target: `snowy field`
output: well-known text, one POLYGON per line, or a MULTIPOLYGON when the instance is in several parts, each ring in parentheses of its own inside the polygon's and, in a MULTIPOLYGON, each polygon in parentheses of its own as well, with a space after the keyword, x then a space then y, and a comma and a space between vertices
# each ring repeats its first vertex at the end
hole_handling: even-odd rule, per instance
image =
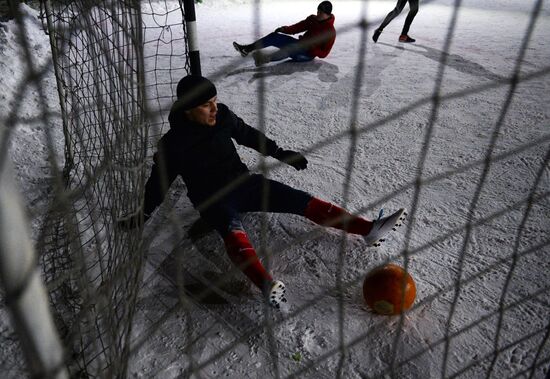
MULTIPOLYGON (((240 58, 230 43, 248 43, 282 25, 292 24, 315 12, 317 1, 268 1, 257 10, 249 1, 209 0, 197 6, 198 32, 203 74, 216 82, 218 98, 249 124, 260 127, 282 147, 302 151, 310 162, 307 170, 298 172, 287 166, 276 166, 268 175, 369 218, 403 207, 409 209, 409 220, 378 249, 367 248, 361 238, 317 226, 302 217, 277 214, 248 214, 243 221, 253 244, 272 253, 267 263, 274 277, 287 285, 289 304, 282 312, 268 312, 255 289, 240 272, 227 276, 232 267, 220 239, 214 232, 192 240, 184 236, 199 215, 193 210, 181 182, 145 228, 144 237, 151 242, 133 332, 137 348, 130 360, 129 376, 139 378, 219 378, 297 377, 312 378, 355 378, 378 377, 413 378, 546 377, 550 366, 550 252, 549 243, 550 135, 550 4, 545 0, 523 54, 522 49, 535 1, 465 1, 454 20, 453 0, 422 2, 409 34, 418 41, 407 46, 396 42, 407 10, 387 27, 376 45, 371 40, 372 31, 395 3, 388 1, 333 1, 338 35, 330 56, 307 63, 278 62, 257 69, 250 58, 240 58), (406 266, 416 282, 417 298, 413 309, 401 317, 378 316, 369 311, 362 298, 361 285, 366 272, 387 261, 406 266), (207 282, 221 282, 216 291, 200 301, 180 304, 176 283, 181 279, 190 295, 202 292, 207 282), (373 23, 365 33, 357 26, 363 15, 373 23), (449 27, 456 22, 448 52, 444 54, 449 27), (521 81, 513 87, 508 80, 516 71, 521 81), (350 125, 357 127, 357 139, 350 137, 350 125), (183 267, 183 278, 177 278, 175 265, 183 267), (440 95, 434 107, 434 90, 440 95), (263 93, 264 108, 257 96, 263 93)), ((54 118, 48 126, 31 118, 40 94, 32 88, 22 98, 19 113, 32 121, 18 123, 11 136, 10 153, 29 211, 34 232, 48 195, 49 166, 44 160, 50 127, 55 150, 62 154, 61 123, 54 118)), ((12 22, 1 31, 0 127, 13 107, 18 82, 24 74, 17 65, 21 47, 14 38, 12 22)), ((49 42, 36 21, 29 37, 37 61, 48 56, 49 42)), ((52 109, 58 110, 54 76, 49 75, 43 84, 52 109)), ((259 154, 244 147, 238 150, 250 168, 258 168, 259 154)), ((2 355, 13 354, 13 344, 2 343, 2 355)))

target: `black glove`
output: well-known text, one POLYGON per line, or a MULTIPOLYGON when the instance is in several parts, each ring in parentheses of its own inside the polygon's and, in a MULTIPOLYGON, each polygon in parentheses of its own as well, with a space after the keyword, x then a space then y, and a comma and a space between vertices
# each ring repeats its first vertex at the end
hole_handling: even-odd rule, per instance
POLYGON ((279 27, 277 28, 276 28, 274 32, 279 33, 284 33, 283 31, 284 27, 279 27))
POLYGON ((142 215, 141 214, 137 214, 124 219, 118 220, 116 224, 118 228, 128 231, 142 226, 149 218, 150 216, 146 214, 142 215))
POLYGON ((273 157, 279 160, 292 166, 297 170, 302 170, 307 168, 308 161, 303 155, 297 152, 289 150, 285 150, 279 147, 273 156, 273 157))

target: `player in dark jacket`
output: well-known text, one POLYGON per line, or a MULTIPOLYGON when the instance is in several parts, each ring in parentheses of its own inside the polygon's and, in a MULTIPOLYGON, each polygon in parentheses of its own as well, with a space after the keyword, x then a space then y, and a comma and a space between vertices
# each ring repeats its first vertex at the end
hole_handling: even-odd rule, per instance
POLYGON ((225 105, 217 103, 216 87, 208 79, 198 76, 186 76, 178 83, 177 90, 178 99, 173 105, 169 115, 170 129, 160 140, 150 176, 146 184, 143 217, 145 221, 163 200, 168 188, 179 174, 187 186, 187 194, 203 220, 219 233, 223 240, 229 257, 269 298, 270 303, 278 308, 280 301, 286 301, 284 295, 285 288, 282 282, 274 280, 260 262, 248 238, 241 221, 240 213, 261 211, 296 214, 304 216, 316 223, 345 230, 350 233, 363 235, 368 245, 377 245, 390 230, 401 223, 405 215, 404 210, 400 210, 392 215, 372 222, 353 215, 337 206, 318 199, 307 193, 284 184, 250 172, 239 156, 233 141, 284 162, 299 170, 307 169, 307 159, 298 152, 283 149, 261 132, 248 125, 225 105), (268 195, 265 203, 264 194, 268 195))
POLYGON ((273 32, 251 44, 247 45, 243 45, 233 42, 234 48, 244 57, 253 52, 256 67, 270 62, 290 58, 294 61, 300 62, 311 61, 316 57, 325 58, 329 53, 335 41, 336 33, 334 26, 335 17, 332 13, 332 4, 328 1, 323 1, 318 6, 317 15, 311 15, 298 23, 290 26, 283 26, 278 28, 273 32), (271 46, 279 48, 275 53, 268 55, 262 53, 258 50, 271 46), (296 34, 306 32, 298 39, 290 36, 287 34, 296 34))
POLYGON ((396 17, 400 14, 407 2, 409 2, 410 9, 405 21, 401 34, 399 38, 399 42, 410 43, 416 42, 414 41, 416 40, 408 36, 409 29, 418 11, 419 5, 419 0, 398 0, 396 6, 386 17, 383 21, 381 25, 376 29, 372 37, 374 42, 376 43, 380 35, 385 27, 396 17))

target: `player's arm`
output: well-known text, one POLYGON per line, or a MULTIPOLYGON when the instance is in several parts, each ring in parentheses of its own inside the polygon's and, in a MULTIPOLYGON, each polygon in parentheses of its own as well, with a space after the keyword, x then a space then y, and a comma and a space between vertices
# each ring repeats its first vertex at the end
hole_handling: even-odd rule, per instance
POLYGON ((276 142, 270 139, 263 133, 247 124, 239 117, 230 111, 229 111, 231 130, 231 135, 238 144, 251 148, 267 156, 273 156, 279 147, 277 146, 276 142))
POLYGON ((307 168, 307 160, 301 153, 290 150, 286 150, 277 146, 276 142, 270 139, 261 132, 247 124, 239 117, 232 113, 230 117, 233 117, 232 124, 232 136, 238 144, 252 148, 261 153, 267 156, 270 156, 290 165, 296 169, 301 170, 307 168))
POLYGON ((175 179, 177 175, 177 171, 171 165, 167 157, 162 155, 162 150, 159 150, 154 156, 154 163, 152 167, 150 176, 145 185, 144 206, 144 217, 148 218, 155 209, 162 203, 171 184, 175 179))
POLYGON ((297 23, 289 26, 282 26, 278 28, 274 31, 279 32, 286 34, 295 34, 307 31, 311 27, 311 23, 308 16, 308 18, 297 23))
POLYGON ((146 183, 145 188, 143 210, 116 221, 119 228, 128 230, 136 228, 142 225, 149 219, 153 211, 162 203, 171 184, 177 176, 176 172, 168 166, 167 160, 160 156, 158 152, 154 154, 154 163, 152 167, 150 175, 146 183))

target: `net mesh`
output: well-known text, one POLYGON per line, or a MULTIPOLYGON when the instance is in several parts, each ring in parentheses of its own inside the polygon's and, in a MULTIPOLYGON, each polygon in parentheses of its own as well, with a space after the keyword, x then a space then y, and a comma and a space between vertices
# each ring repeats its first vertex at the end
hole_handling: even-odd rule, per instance
MULTIPOLYGON (((196 261, 207 270, 213 260, 224 261, 224 251, 209 251, 211 257, 198 256, 192 240, 181 235, 181 225, 171 219, 174 231, 176 248, 166 253, 147 245, 141 228, 122 232, 115 227, 116 222, 140 211, 153 146, 167 126, 167 117, 177 81, 190 71, 182 2, 94 1, 44 2, 44 20, 50 38, 62 113, 65 142, 65 167, 57 176, 59 189, 45 218, 37 245, 58 326, 67 351, 67 363, 73 376, 123 377, 133 370, 128 365, 147 366, 143 351, 157 351, 166 367, 150 368, 151 377, 177 365, 183 377, 224 374, 223 369, 238 364, 243 344, 248 343, 273 377, 324 377, 319 370, 333 370, 329 376, 347 377, 350 359, 358 359, 356 348, 377 338, 381 330, 392 330, 393 342, 384 362, 376 362, 356 375, 364 377, 401 377, 405 371, 427 362, 426 355, 437 354, 440 365, 430 371, 434 377, 493 377, 510 374, 515 377, 541 377, 548 372, 550 328, 548 322, 527 327, 514 338, 508 338, 509 321, 529 309, 548 310, 549 284, 547 280, 512 298, 510 292, 519 262, 548 252, 548 233, 530 244, 523 243, 531 233, 530 216, 548 206, 547 179, 550 156, 550 134, 503 152, 497 145, 519 84, 548 76, 548 66, 524 75, 521 69, 543 1, 535 1, 512 73, 462 91, 446 93, 442 86, 461 2, 456 0, 430 97, 418 99, 391 114, 365 125, 359 125, 360 95, 367 63, 364 59, 372 26, 365 21, 338 30, 339 35, 360 29, 359 63, 354 73, 348 129, 308 146, 305 153, 314 154, 333 144, 349 141, 343 190, 343 205, 348 202, 359 138, 400 119, 414 110, 426 106, 429 112, 412 180, 364 205, 358 212, 378 207, 406 193, 412 198, 403 248, 389 256, 387 261, 401 260, 406 270, 413 258, 428 253, 433 247, 455 245, 459 253, 446 285, 423 297, 413 308, 419 309, 437 299, 448 305, 442 332, 416 350, 403 352, 403 336, 407 321, 405 314, 397 317, 389 327, 384 321, 372 323, 359 335, 348 336, 350 290, 360 286, 365 275, 345 276, 346 238, 342 237, 335 266, 335 284, 304 301, 289 314, 273 318, 267 307, 255 318, 227 300, 227 294, 219 289, 239 270, 228 266, 225 274, 214 278, 195 272, 184 263, 196 261), (437 121, 445 103, 496 88, 505 88, 505 95, 482 158, 435 174, 427 173, 429 156, 436 141, 437 121), (422 191, 447 179, 459 177, 471 169, 479 174, 462 223, 430 240, 415 245, 412 235, 421 203, 422 191), (533 149, 543 152, 542 158, 534 167, 528 192, 506 208, 487 211, 481 197, 493 167, 533 149), (297 327, 300 317, 310 316, 330 296, 336 299, 337 322, 331 343, 312 341, 325 348, 293 355, 293 366, 281 361, 282 347, 276 342, 278 329, 297 327), (494 220, 513 215, 510 255, 494 260, 472 273, 471 264, 475 230, 490 226, 494 220), (464 291, 469 291, 495 272, 500 272, 499 295, 492 310, 469 320, 459 320, 464 291), (480 342, 480 353, 460 358, 452 344, 470 336, 472 329, 490 328, 492 340, 480 342), (144 257, 147 251, 149 261, 160 260, 151 277, 170 274, 176 293, 160 293, 157 284, 141 282, 147 268, 144 257), (139 292, 153 293, 154 299, 140 299, 155 310, 136 315, 139 292), (501 361, 518 351, 529 351, 512 369, 501 361), (164 343, 171 336, 174 320, 181 322, 181 336, 164 343), (266 344, 256 343, 260 335, 266 338, 266 344), (218 305, 204 308, 203 301, 218 305), (196 288, 184 284, 191 278, 196 288)), ((269 266, 272 251, 283 252, 304 244, 315 250, 314 243, 321 232, 316 230, 267 249, 266 219, 262 216, 256 237, 259 252, 269 266)), ((258 88, 259 124, 264 126, 267 89, 260 74, 258 88)), ((170 208, 184 192, 179 182, 167 198, 170 208)), ((212 78, 221 77, 237 67, 239 60, 222 67, 212 78)), ((197 217, 193 210, 180 210, 179 218, 197 217)), ((1 358, 6 366, 20 364, 13 358, 1 358)), ((1 328, 2 339, 12 339, 10 331, 1 328)), ((246 375, 261 367, 245 365, 246 375)))
POLYGON ((146 103, 151 102, 158 104, 172 99, 173 76, 179 77, 188 70, 185 34, 181 21, 182 11, 178 4, 167 5, 112 1, 76 1, 72 2, 44 2, 44 14, 51 43, 64 123, 65 144, 64 193, 49 213, 44 226, 39 247, 46 280, 64 341, 75 359, 69 362, 74 375, 117 377, 125 377, 131 327, 144 253, 140 229, 123 231, 115 229, 117 222, 138 213, 141 209, 149 138, 148 130, 162 131, 165 120, 147 112, 146 103), (168 81, 156 80, 156 75, 163 70, 169 71, 168 81), (176 25, 165 22, 172 12, 180 16, 176 25), (145 26, 143 18, 153 22, 145 26), (144 51, 153 52, 148 56, 143 56, 144 51))

